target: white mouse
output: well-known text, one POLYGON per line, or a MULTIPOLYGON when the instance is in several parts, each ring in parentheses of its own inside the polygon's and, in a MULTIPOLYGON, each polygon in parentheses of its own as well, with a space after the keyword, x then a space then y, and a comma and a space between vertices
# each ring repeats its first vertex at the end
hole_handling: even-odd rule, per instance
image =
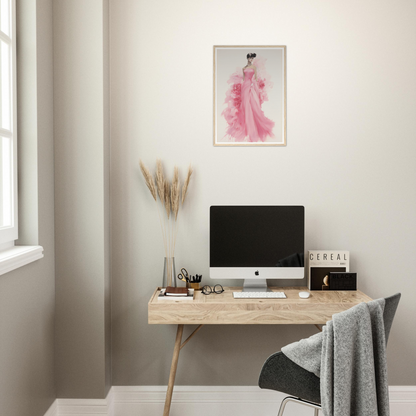
POLYGON ((305 299, 309 298, 310 297, 310 293, 305 291, 301 291, 300 293, 299 291, 299 297, 305 299))

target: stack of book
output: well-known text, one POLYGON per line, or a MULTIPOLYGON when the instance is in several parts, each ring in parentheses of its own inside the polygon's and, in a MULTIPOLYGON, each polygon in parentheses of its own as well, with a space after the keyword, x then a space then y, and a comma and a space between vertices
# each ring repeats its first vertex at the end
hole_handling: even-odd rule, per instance
POLYGON ((184 301, 191 300, 191 302, 194 298, 194 289, 182 287, 181 288, 173 287, 168 286, 167 288, 162 288, 157 298, 158 300, 177 301, 184 301))

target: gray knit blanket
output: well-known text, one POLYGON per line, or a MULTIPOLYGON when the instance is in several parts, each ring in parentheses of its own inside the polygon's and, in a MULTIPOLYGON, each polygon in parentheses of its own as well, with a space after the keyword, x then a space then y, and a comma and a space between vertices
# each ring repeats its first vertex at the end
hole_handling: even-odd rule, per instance
POLYGON ((385 302, 383 298, 367 303, 362 303, 343 312, 333 315, 332 320, 327 323, 322 332, 297 342, 288 345, 282 348, 282 352, 292 361, 321 378, 320 387, 322 410, 325 416, 389 416, 389 402, 386 357, 386 347, 383 314, 385 302))

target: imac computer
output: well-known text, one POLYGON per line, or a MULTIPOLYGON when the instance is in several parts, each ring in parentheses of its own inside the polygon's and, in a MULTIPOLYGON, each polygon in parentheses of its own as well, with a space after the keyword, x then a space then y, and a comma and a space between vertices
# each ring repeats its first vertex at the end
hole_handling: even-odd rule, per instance
POLYGON ((268 206, 250 205, 248 206, 211 206, 209 218, 209 256, 210 278, 215 279, 244 279, 244 285, 243 290, 252 291, 267 291, 267 279, 304 279, 304 206, 268 206))

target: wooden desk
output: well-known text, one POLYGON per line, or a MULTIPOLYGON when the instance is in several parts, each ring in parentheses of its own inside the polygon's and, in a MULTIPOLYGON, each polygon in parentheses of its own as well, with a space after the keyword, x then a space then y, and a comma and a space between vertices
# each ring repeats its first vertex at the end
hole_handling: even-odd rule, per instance
POLYGON ((368 302, 372 299, 360 291, 313 291, 308 299, 299 298, 299 291, 310 291, 304 287, 271 288, 275 291, 284 291, 287 297, 286 299, 234 299, 232 291, 241 291, 242 287, 224 287, 224 293, 218 294, 203 295, 200 291, 196 291, 194 301, 171 300, 161 301, 157 299, 160 289, 156 289, 151 298, 148 305, 148 324, 174 324, 178 325, 163 416, 169 415, 174 384, 180 349, 206 324, 212 325, 221 324, 305 324, 322 325, 332 319, 332 315, 346 310, 362 302, 368 302), (195 325, 199 325, 191 335, 182 343, 182 337, 184 325, 195 325))

